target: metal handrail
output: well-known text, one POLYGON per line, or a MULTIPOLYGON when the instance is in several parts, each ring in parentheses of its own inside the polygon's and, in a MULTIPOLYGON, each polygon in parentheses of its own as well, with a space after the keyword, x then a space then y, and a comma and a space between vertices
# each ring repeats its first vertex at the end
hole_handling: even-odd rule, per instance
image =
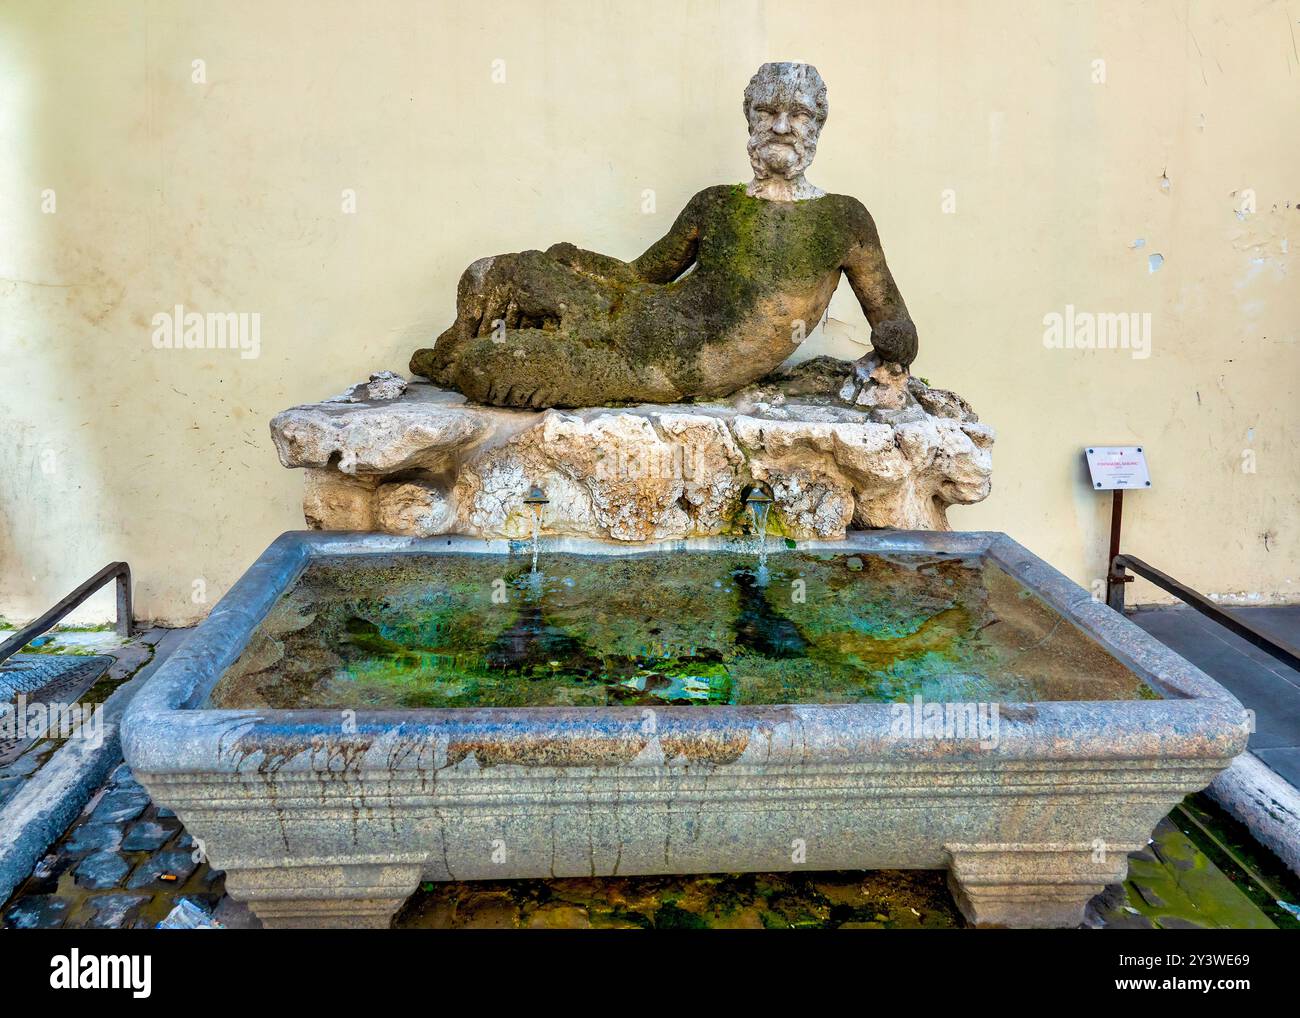
MULTIPOLYGON (((1300 670, 1300 650, 1281 640, 1266 634, 1228 612, 1203 595, 1135 556, 1127 554, 1116 554, 1112 560, 1112 573, 1117 582, 1124 583, 1124 572, 1126 568, 1173 595, 1201 613, 1261 650, 1295 669, 1300 670)), ((1123 608, 1123 587, 1119 586, 1119 611, 1123 608)))
POLYGON ((131 568, 127 562, 118 561, 107 565, 68 594, 41 616, 0 644, 0 664, 5 660, 58 623, 69 613, 111 580, 117 580, 116 601, 116 632, 123 638, 131 636, 132 618, 131 568))

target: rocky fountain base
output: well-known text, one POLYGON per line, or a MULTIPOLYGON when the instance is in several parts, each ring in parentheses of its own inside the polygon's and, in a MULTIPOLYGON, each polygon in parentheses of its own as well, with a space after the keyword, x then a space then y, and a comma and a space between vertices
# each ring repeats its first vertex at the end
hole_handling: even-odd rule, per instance
POLYGON ((530 535, 534 518, 523 500, 531 485, 542 485, 549 499, 544 526, 548 533, 625 541, 659 540, 730 533, 743 529, 742 488, 754 481, 765 481, 775 496, 769 528, 797 539, 841 538, 849 528, 948 529, 947 506, 979 502, 990 492, 992 428, 982 423, 963 398, 884 365, 857 375, 850 363, 822 357, 774 374, 722 401, 685 405, 533 411, 483 407, 434 386, 379 375, 332 400, 288 409, 272 420, 271 432, 284 466, 307 468, 304 516, 313 529, 371 531, 421 537, 443 534, 519 539, 530 535))
POLYGON ((125 759, 156 801, 172 809, 267 926, 385 926, 421 881, 814 870, 946 868, 957 906, 976 926, 1077 926, 1090 897, 1125 877, 1128 857, 1176 802, 1207 784, 1246 744, 1242 706, 1219 686, 1003 534, 914 532, 946 528, 946 506, 986 497, 993 435, 960 399, 883 365, 817 361, 772 377, 722 403, 535 412, 477 407, 436 388, 379 376, 334 400, 283 412, 272 425, 283 462, 310 469, 306 514, 314 527, 463 537, 291 533, 280 536, 134 698, 121 727, 125 759), (810 542, 773 543, 767 570, 730 538, 653 542, 739 529, 743 491, 757 480, 773 492, 775 529, 810 542), (531 532, 535 485, 548 489, 546 530, 603 539, 552 538, 527 551, 511 540, 531 532), (851 526, 914 531, 839 534, 851 526))

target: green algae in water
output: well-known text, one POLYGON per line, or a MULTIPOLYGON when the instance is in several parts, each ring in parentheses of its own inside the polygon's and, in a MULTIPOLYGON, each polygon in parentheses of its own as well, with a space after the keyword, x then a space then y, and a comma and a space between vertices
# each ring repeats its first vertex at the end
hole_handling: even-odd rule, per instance
POLYGON ((920 697, 951 702, 1142 699, 1155 694, 1092 640, 1005 574, 982 560, 951 555, 878 555, 773 550, 764 583, 750 555, 738 553, 660 553, 625 556, 545 555, 541 574, 531 574, 527 558, 453 553, 323 558, 312 564, 272 610, 210 697, 215 707, 330 708, 490 707, 891 702, 920 697))
POLYGON ((393 923, 396 928, 645 928, 776 929, 806 928, 955 929, 965 925, 947 890, 945 874, 940 871, 860 871, 726 874, 428 883, 410 898, 393 923))

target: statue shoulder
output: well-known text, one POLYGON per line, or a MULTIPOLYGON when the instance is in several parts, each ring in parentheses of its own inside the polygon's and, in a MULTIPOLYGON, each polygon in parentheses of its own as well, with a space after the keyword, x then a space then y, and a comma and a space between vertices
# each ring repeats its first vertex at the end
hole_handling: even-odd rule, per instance
POLYGON ((695 194, 688 202, 687 208, 694 208, 702 210, 732 202, 745 195, 745 184, 720 184, 704 188, 695 194))
POLYGON ((674 227, 678 229, 688 226, 698 228, 704 223, 716 216, 719 210, 734 199, 737 193, 743 194, 745 185, 714 185, 700 190, 691 197, 678 215, 674 227))
POLYGON ((851 223, 874 230, 874 221, 869 211, 861 201, 854 196, 832 193, 827 193, 826 199, 834 201, 844 218, 851 223))
POLYGON ((825 199, 835 201, 837 213, 848 226, 849 230, 855 241, 867 245, 879 245, 879 237, 874 219, 863 203, 856 198, 848 195, 828 194, 825 199))

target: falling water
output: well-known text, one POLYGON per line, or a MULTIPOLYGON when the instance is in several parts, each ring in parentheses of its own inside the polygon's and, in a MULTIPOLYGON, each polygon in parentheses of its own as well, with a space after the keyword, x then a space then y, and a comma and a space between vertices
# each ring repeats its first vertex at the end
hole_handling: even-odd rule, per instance
POLYGON ((540 595, 542 587, 543 577, 538 568, 540 537, 543 512, 549 501, 544 490, 538 485, 532 485, 523 500, 533 514, 531 530, 531 567, 529 577, 529 584, 535 595, 540 595))
POLYGON ((768 579, 766 528, 768 515, 771 503, 767 500, 751 499, 746 501, 746 507, 753 522, 756 536, 758 561, 757 582, 758 586, 767 586, 768 579))
POLYGON ((536 576, 538 572, 539 540, 543 505, 535 504, 531 506, 533 517, 531 533, 531 575, 536 576))

